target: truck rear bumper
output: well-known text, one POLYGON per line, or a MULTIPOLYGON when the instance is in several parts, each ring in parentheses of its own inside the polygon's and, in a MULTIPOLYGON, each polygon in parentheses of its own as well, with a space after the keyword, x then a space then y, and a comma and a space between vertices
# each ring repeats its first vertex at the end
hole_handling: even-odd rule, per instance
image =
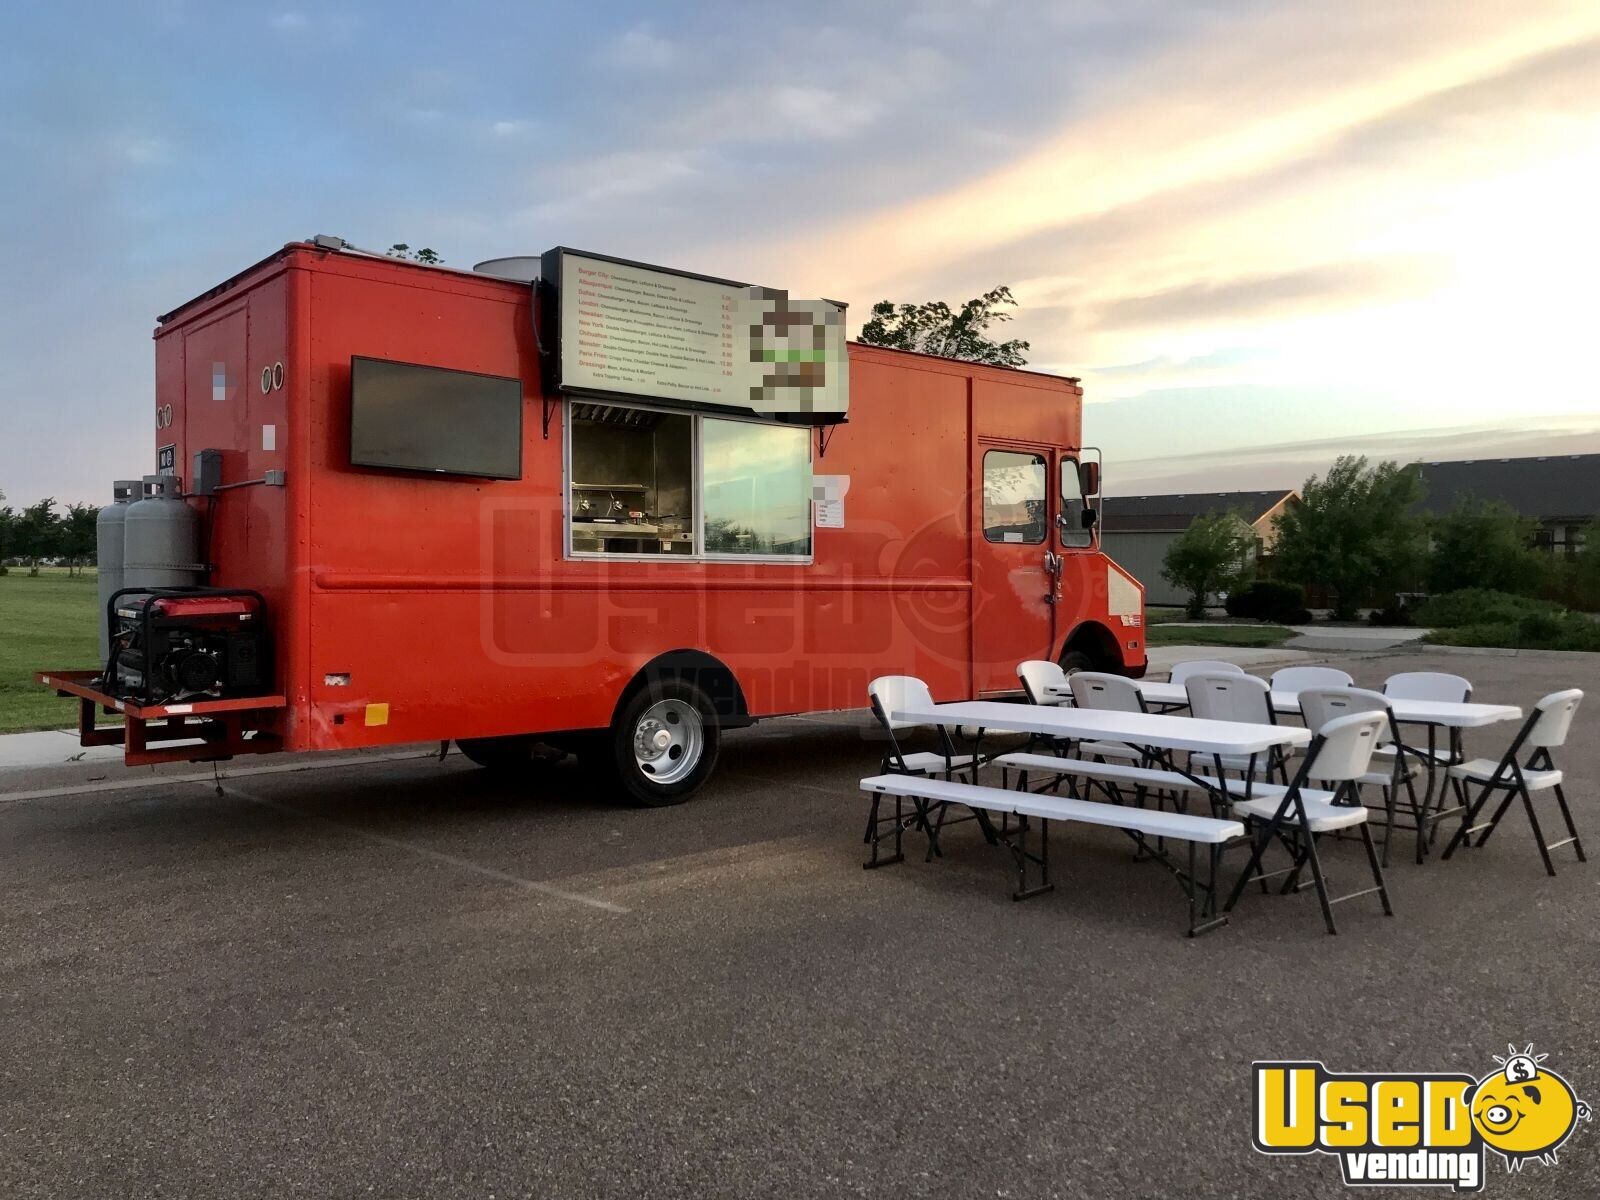
POLYGON ((117 699, 97 689, 100 672, 91 670, 38 671, 35 680, 79 701, 79 743, 84 746, 123 745, 125 763, 130 766, 177 762, 217 761, 238 755, 275 752, 283 749, 280 738, 262 727, 278 711, 286 707, 286 696, 274 695, 144 706, 117 699), (124 722, 119 726, 97 726, 98 708, 121 713, 124 722))

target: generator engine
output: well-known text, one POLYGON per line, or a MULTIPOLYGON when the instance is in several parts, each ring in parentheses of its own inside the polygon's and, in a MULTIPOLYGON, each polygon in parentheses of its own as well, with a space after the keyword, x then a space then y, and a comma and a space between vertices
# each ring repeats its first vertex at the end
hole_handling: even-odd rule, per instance
POLYGON ((112 654, 107 673, 106 690, 120 698, 146 704, 166 704, 192 699, 220 699, 264 694, 270 686, 270 654, 264 601, 256 592, 215 589, 171 589, 121 594, 112 603, 112 654))

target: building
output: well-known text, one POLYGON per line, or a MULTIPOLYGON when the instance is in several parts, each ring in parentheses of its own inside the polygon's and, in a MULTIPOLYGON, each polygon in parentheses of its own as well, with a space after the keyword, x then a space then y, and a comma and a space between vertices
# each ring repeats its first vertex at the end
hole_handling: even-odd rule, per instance
POLYGON ((1600 454, 1588 454, 1419 463, 1427 493, 1415 510, 1427 514, 1445 514, 1466 498, 1503 502, 1537 523, 1536 544, 1557 554, 1574 554, 1583 543, 1585 529, 1600 516, 1600 454))
POLYGON ((1102 507, 1102 546, 1109 555, 1145 585, 1147 604, 1184 604, 1188 597, 1161 575, 1167 548, 1198 517, 1209 513, 1236 512, 1257 536, 1257 555, 1269 554, 1276 536, 1273 519, 1286 504, 1299 498, 1294 488, 1263 491, 1161 495, 1106 498, 1102 507))

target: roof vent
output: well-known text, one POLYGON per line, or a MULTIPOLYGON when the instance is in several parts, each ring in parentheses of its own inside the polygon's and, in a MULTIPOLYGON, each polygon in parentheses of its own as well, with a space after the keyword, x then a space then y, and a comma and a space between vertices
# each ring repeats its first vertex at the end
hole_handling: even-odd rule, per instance
POLYGON ((540 256, 510 256, 482 261, 474 265, 473 271, 498 278, 531 284, 540 277, 541 261, 540 256))

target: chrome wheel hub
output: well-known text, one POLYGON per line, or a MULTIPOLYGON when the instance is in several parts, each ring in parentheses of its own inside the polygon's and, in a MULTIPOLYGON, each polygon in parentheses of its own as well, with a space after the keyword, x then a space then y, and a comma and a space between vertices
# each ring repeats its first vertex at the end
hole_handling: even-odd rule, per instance
POLYGON ((689 775, 701 760, 705 743, 703 717, 693 705, 676 699, 657 702, 644 712, 636 725, 632 740, 635 762, 641 773, 656 783, 669 784, 677 782, 689 775))

